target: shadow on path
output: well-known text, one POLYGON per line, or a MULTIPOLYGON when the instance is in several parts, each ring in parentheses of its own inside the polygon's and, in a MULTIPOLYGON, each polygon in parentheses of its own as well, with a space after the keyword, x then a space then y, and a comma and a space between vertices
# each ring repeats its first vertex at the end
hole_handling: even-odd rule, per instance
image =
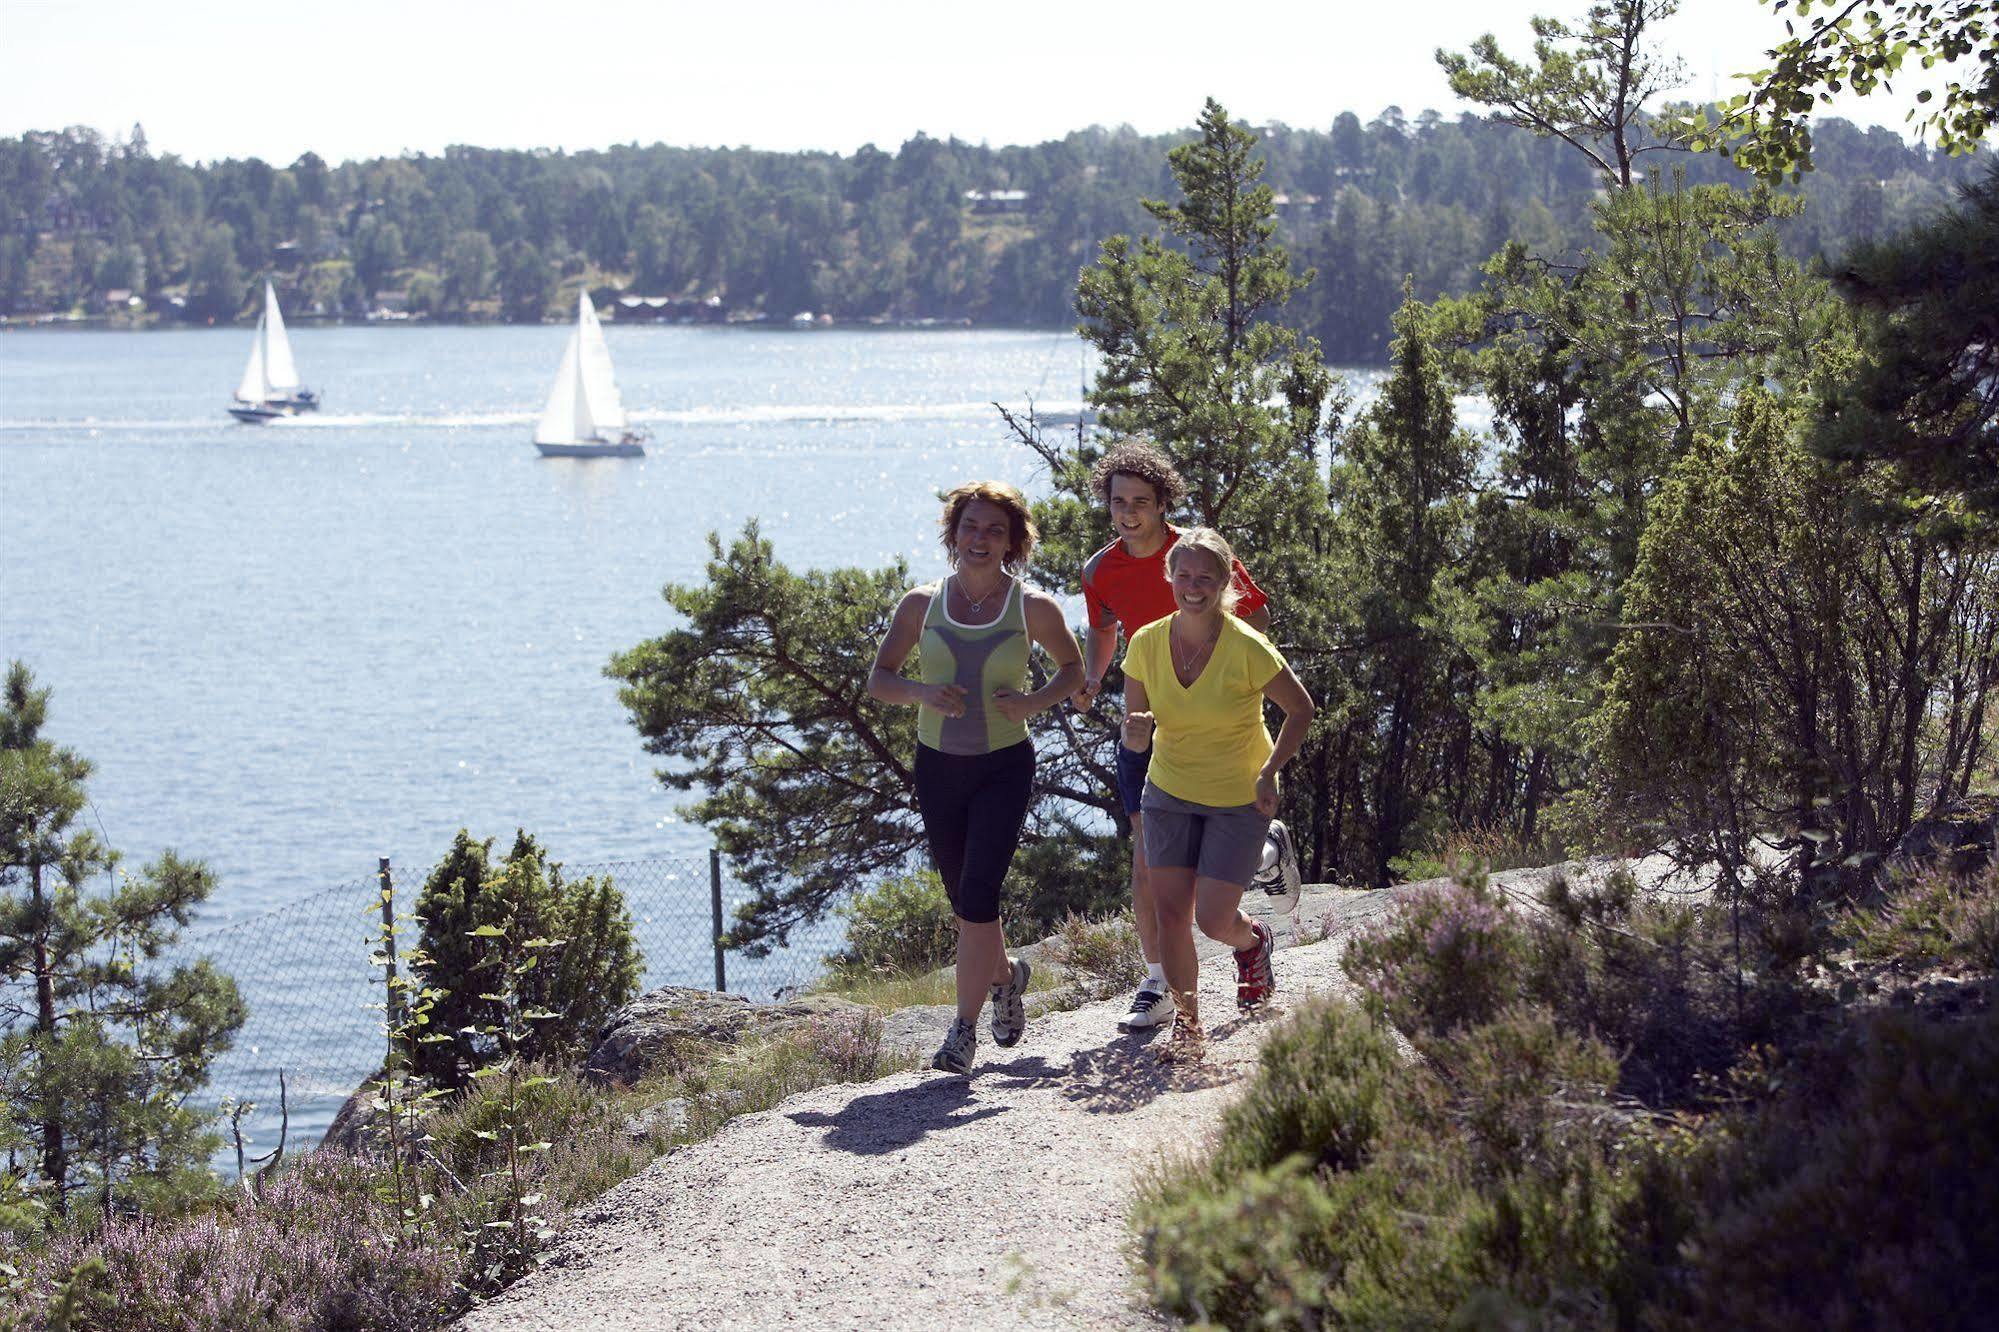
POLYGON ((1006 1105, 973 1105, 973 1082, 962 1077, 931 1078, 901 1090, 857 1097, 836 1113, 797 1111, 787 1117, 804 1127, 826 1127, 825 1145, 833 1149, 863 1155, 885 1154, 910 1147, 932 1132, 952 1129, 1007 1111, 1006 1105))

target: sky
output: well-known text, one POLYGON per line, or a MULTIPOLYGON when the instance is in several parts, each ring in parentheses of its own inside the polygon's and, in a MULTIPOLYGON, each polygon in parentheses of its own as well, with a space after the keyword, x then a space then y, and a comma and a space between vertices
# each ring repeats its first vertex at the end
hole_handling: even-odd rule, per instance
MULTIPOLYGON (((1530 15, 1577 16, 1587 0, 1265 0, 1226 5, 1168 0, 1110 5, 1090 0, 1015 0, 1004 6, 892 0, 736 0, 736 4, 591 0, 319 0, 0 0, 0 136, 77 124, 120 135, 142 122, 152 149, 194 160, 255 156, 283 165, 309 149, 332 161, 469 146, 579 150, 626 142, 848 152, 868 142, 889 150, 919 132, 997 145, 1041 142, 1096 123, 1158 134, 1190 126, 1209 95, 1246 122, 1324 128, 1343 110, 1369 121, 1386 106, 1460 112, 1433 55, 1491 30, 1510 54, 1530 53, 1530 15)), ((1757 0, 1686 0, 1658 36, 1687 66, 1686 98, 1725 96, 1783 35, 1782 19, 1757 0)), ((1917 83, 1835 108, 1849 119, 1901 129, 1917 83)))

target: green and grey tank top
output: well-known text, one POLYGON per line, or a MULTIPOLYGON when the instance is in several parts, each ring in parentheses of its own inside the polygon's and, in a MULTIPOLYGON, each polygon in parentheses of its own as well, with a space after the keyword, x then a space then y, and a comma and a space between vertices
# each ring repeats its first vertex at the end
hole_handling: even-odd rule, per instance
POLYGON ((921 680, 926 684, 956 684, 965 691, 965 711, 961 717, 949 718, 928 707, 919 708, 919 742, 950 755, 978 755, 997 751, 1027 739, 1026 724, 1012 721, 990 706, 994 691, 1003 687, 1026 693, 1029 649, 1021 581, 1014 578, 1000 615, 990 624, 969 626, 958 623, 948 613, 948 579, 937 584, 925 617, 919 651, 921 680))

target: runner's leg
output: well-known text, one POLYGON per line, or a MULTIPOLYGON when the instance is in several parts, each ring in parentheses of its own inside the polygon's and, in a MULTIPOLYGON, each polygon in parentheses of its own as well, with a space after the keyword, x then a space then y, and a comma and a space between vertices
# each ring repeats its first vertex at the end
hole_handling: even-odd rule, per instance
POLYGON ((1161 962, 1163 958, 1160 948, 1160 928, 1144 845, 1142 812, 1130 815, 1133 842, 1131 884, 1135 926, 1144 960, 1149 964, 1161 962))
POLYGON ((1150 871, 1151 886, 1158 923, 1161 956, 1170 990, 1183 1013, 1192 1018, 1198 1018, 1197 992, 1199 967, 1193 936, 1196 901, 1196 875, 1193 867, 1179 868, 1152 867, 1150 871))
POLYGON ((980 777, 969 787, 958 895, 954 898, 959 936, 956 976, 957 1005, 960 1018, 974 1023, 993 984, 1005 984, 1012 978, 998 909, 1002 885, 1018 845, 1032 791, 1034 760, 1031 744, 1025 742, 979 758, 980 777))
POLYGON ((1191 889, 1195 921, 1202 933, 1240 951, 1256 947, 1259 939, 1252 922, 1239 910, 1244 886, 1203 875, 1195 878, 1191 889))

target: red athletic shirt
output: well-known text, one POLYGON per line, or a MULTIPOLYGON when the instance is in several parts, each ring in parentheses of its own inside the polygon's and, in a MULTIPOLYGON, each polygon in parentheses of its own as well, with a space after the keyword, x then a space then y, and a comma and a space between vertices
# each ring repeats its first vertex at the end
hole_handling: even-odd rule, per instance
MULTIPOLYGON (((1086 562, 1082 579, 1089 622, 1094 628, 1107 629, 1115 624, 1121 626, 1127 639, 1141 627, 1172 613, 1176 608, 1171 585, 1166 576, 1166 556, 1181 534, 1169 525, 1164 543, 1150 556, 1136 559, 1127 552, 1122 539, 1114 540, 1086 562)), ((1238 616, 1245 616, 1267 604, 1267 598, 1238 559, 1233 565, 1232 582, 1240 595, 1233 611, 1238 616)))

